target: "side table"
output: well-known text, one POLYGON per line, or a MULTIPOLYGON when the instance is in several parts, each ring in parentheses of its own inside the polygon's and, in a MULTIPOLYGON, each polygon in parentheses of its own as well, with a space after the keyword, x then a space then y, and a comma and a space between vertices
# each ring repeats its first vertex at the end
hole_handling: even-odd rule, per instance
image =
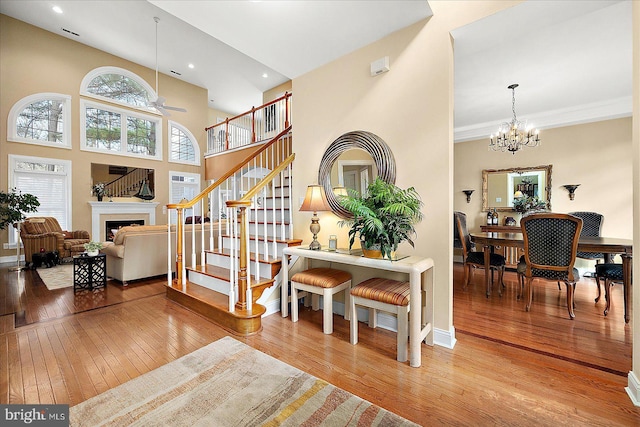
POLYGON ((91 289, 103 287, 106 285, 106 254, 99 254, 95 256, 78 255, 73 257, 74 271, 74 291, 85 289, 91 289))

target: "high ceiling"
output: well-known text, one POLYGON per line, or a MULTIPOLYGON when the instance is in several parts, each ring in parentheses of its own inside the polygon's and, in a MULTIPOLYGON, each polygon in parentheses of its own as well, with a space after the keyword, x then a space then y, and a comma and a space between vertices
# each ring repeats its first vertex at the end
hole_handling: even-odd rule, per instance
POLYGON ((263 92, 431 15, 431 10, 426 0, 410 1, 162 1, 131 0, 125 1, 25 0, 0 0, 0 13, 4 14, 155 70, 155 17, 159 17, 158 32, 158 60, 160 72, 208 89, 210 107, 236 114, 261 104, 263 92), (52 11, 53 4, 59 6, 63 13, 59 14, 52 11), (78 34, 73 36, 62 28, 78 34), (189 63, 194 65, 193 69, 188 68, 189 63))
POLYGON ((455 141, 462 141, 486 137, 496 130, 501 121, 509 121, 512 115, 512 93, 507 87, 514 82, 520 85, 515 91, 517 116, 541 129, 626 116, 630 116, 632 109, 632 38, 631 1, 606 1, 590 0, 552 1, 536 0, 525 2, 453 31, 455 43, 455 141))
MULTIPOLYGON (((158 60, 160 72, 208 89, 210 107, 235 114, 261 103, 263 92, 432 15, 427 0, 399 1, 201 1, 177 0, 81 1, 0 0, 0 12, 42 28, 153 69, 155 65, 155 17, 160 17, 158 60), (61 7, 63 14, 54 13, 50 7, 55 4, 61 7)), ((543 128, 631 115, 631 0, 530 0, 454 31, 455 51, 455 140, 461 141, 485 137, 511 116, 511 92, 506 86, 516 82, 516 109, 518 117, 543 128)))

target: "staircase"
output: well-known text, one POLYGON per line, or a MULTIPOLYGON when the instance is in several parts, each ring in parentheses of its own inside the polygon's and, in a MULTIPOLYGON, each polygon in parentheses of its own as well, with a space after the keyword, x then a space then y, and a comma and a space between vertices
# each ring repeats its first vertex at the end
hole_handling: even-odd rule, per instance
POLYGON ((174 259, 176 264, 176 278, 169 274, 166 293, 168 298, 204 316, 233 333, 244 336, 254 334, 261 330, 261 316, 267 311, 262 302, 279 288, 283 248, 301 244, 301 240, 292 238, 291 210, 292 206, 290 182, 292 178, 292 163, 295 157, 291 152, 292 133, 290 125, 272 139, 263 144, 193 199, 186 203, 166 205, 168 209, 176 209, 176 248, 170 248, 169 260, 174 259), (223 220, 207 224, 200 233, 191 233, 192 239, 202 239, 202 254, 191 253, 192 265, 183 265, 185 251, 196 249, 195 240, 184 241, 184 218, 191 216, 207 217, 207 212, 219 212, 223 220))

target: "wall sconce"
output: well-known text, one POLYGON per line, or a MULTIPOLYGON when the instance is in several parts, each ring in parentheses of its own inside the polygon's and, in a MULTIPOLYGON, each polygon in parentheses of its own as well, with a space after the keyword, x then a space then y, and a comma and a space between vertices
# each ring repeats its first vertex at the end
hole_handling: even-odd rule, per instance
POLYGON ((474 190, 463 190, 463 192, 466 196, 466 199, 467 203, 470 203, 472 192, 473 194, 474 190))
POLYGON ((580 184, 575 184, 577 185, 563 185, 563 186, 569 193, 569 197, 571 201, 573 201, 575 196, 575 191, 580 184))

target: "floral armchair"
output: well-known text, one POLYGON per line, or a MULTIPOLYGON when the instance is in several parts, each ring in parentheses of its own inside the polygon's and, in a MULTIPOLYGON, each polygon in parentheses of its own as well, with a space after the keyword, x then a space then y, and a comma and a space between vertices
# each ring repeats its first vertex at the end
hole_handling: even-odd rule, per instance
POLYGON ((53 217, 29 217, 21 224, 20 235, 24 247, 25 261, 29 265, 32 261, 32 254, 40 252, 42 248, 46 251, 58 251, 60 258, 70 257, 72 252, 72 247, 76 245, 80 245, 90 241, 90 236, 88 231, 81 230, 71 231, 63 231, 57 220, 53 217))

